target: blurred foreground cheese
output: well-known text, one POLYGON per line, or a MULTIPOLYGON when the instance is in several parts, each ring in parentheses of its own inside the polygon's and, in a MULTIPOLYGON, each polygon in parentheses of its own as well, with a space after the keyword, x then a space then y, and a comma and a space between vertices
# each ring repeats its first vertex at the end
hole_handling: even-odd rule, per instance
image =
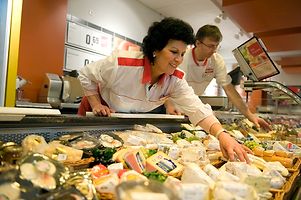
POLYGON ((169 188, 182 200, 201 200, 199 199, 205 200, 209 200, 210 198, 210 190, 208 185, 207 184, 197 183, 182 183, 179 179, 169 176, 168 177, 164 183, 165 186, 169 188))
POLYGON ((78 161, 82 159, 83 151, 67 146, 63 145, 56 141, 52 141, 54 142, 49 143, 46 149, 45 150, 44 154, 53 159, 65 162, 74 162, 78 161))
POLYGON ((200 200, 200 199, 204 200, 208 200, 210 199, 209 194, 209 186, 205 184, 199 183, 183 183, 181 186, 181 190, 180 194, 179 194, 182 200, 200 200))
POLYGON ((181 179, 183 183, 200 183, 208 185, 213 190, 215 183, 198 165, 194 163, 190 163, 186 165, 182 175, 181 179))
POLYGON ((119 181, 118 177, 114 172, 113 174, 109 174, 104 176, 102 176, 98 178, 93 180, 93 184, 94 184, 96 190, 100 193, 110 193, 114 192, 116 186, 118 185, 119 181))
POLYGON ((250 175, 256 176, 260 176, 262 173, 258 168, 253 165, 250 165, 246 163, 242 162, 226 162, 228 163, 224 164, 223 168, 230 173, 241 178, 243 178, 250 175))
POLYGON ((205 165, 203 169, 207 175, 213 179, 215 181, 217 180, 220 175, 220 171, 215 167, 211 164, 210 163, 206 165, 206 167, 205 165))
POLYGON ((147 177, 146 177, 139 173, 134 170, 130 170, 125 172, 121 175, 120 180, 120 182, 129 181, 148 181, 147 177))
POLYGON ((266 168, 263 172, 263 175, 266 176, 267 176, 271 178, 270 183, 270 187, 275 189, 279 189, 282 188, 286 181, 286 179, 275 169, 266 168))
POLYGON ((283 166, 279 161, 274 161, 276 162, 267 162, 267 168, 276 170, 280 173, 281 173, 282 176, 288 176, 289 174, 289 173, 288 169, 283 166))
POLYGON ((257 200, 258 198, 257 194, 253 187, 243 183, 235 182, 230 182, 223 181, 225 182, 217 182, 214 191, 214 199, 241 199, 239 198, 246 200, 257 200), (234 195, 230 198, 224 198, 226 197, 222 194, 229 195, 229 193, 231 194, 234 195), (224 192, 222 191, 227 191, 228 193, 228 194, 224 192))
POLYGON ((259 193, 264 193, 269 192, 271 180, 271 178, 267 176, 261 175, 259 176, 249 175, 242 181, 245 183, 251 186, 259 193))

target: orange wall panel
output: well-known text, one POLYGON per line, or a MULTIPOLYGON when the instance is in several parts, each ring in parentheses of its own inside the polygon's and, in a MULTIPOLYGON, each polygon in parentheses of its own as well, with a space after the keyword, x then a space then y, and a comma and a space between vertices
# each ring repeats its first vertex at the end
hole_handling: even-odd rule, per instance
POLYGON ((282 66, 282 70, 286 73, 289 74, 300 74, 301 76, 301 65, 296 66, 292 66, 288 65, 289 66, 282 66))
POLYGON ((252 91, 248 104, 249 108, 251 112, 256 113, 256 110, 258 106, 262 105, 262 91, 260 90, 255 90, 253 91, 252 91))
POLYGON ((24 91, 22 97, 28 99, 32 102, 37 102, 39 91, 46 73, 53 73, 61 75, 63 74, 64 57, 64 50, 67 9, 67 0, 61 0, 57 1, 49 0, 24 0, 23 5, 21 27, 21 31, 19 53, 20 54, 19 58, 18 75, 31 82, 23 87, 24 91))

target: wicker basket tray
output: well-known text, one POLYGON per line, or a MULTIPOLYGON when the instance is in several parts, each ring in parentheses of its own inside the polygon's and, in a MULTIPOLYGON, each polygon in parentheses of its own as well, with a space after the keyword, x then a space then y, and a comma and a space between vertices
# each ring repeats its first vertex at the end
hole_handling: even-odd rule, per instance
POLYGON ((91 158, 85 158, 75 162, 63 162, 64 165, 70 168, 71 172, 73 170, 77 170, 81 169, 88 168, 90 163, 94 161, 94 157, 89 157, 91 158))
POLYGON ((116 200, 116 198, 115 194, 111 193, 101 193, 97 192, 98 199, 103 200, 116 200))
POLYGON ((301 160, 301 158, 297 158, 295 164, 294 162, 294 166, 292 168, 288 168, 288 171, 291 172, 295 172, 300 170, 301 160))
POLYGON ((286 195, 291 191, 293 186, 295 185, 296 179, 299 174, 299 171, 295 171, 289 178, 282 188, 282 189, 276 192, 275 193, 275 200, 283 200, 285 195, 286 195))

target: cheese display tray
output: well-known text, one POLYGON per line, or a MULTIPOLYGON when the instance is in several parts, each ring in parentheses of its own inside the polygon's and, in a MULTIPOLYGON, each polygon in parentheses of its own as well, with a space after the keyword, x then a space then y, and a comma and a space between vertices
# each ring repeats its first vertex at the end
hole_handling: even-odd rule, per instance
MULTIPOLYGON (((109 133, 116 135, 122 139, 121 146, 113 150, 109 147, 96 146, 98 151, 90 149, 84 151, 85 156, 80 160, 72 162, 61 162, 72 172, 77 172, 80 170, 90 173, 97 191, 98 198, 103 199, 118 199, 114 192, 104 190, 109 184, 118 185, 119 181, 127 181, 133 178, 138 180, 155 176, 160 180, 167 177, 173 177, 169 181, 177 186, 179 180, 189 184, 189 180, 194 181, 198 179, 203 178, 210 189, 210 193, 205 193, 211 200, 215 190, 208 178, 204 179, 205 175, 201 177, 200 172, 211 174, 213 179, 215 174, 214 167, 220 171, 233 169, 232 173, 241 177, 242 173, 249 170, 245 166, 223 160, 221 152, 216 151, 218 146, 214 137, 206 133, 197 127, 189 126, 184 126, 185 124, 176 124, 183 129, 179 132, 167 132, 164 126, 158 126, 163 129, 160 132, 153 127, 146 123, 138 123, 128 129, 120 130, 114 130, 103 124, 97 123, 97 127, 101 126, 102 130, 97 132, 91 131, 95 129, 91 122, 85 131, 77 127, 71 127, 57 128, 52 130, 55 134, 50 133, 55 140, 65 139, 69 135, 74 136, 70 133, 77 133, 82 131, 100 142, 101 137, 109 133), (118 177, 101 175, 105 173, 109 170, 115 170, 120 169, 120 164, 125 167, 126 171, 121 172, 118 177), (110 154, 115 154, 114 160, 105 158, 110 154), (181 151, 181 157, 174 160, 174 157, 181 151), (98 166, 99 172, 91 169, 95 166, 98 166), (131 173, 125 174, 131 169, 137 173, 131 173), (111 164, 118 164, 110 168, 108 166, 111 164), (204 159, 202 160, 195 160, 196 157, 204 159), (188 167, 186 171, 182 170, 183 167, 188 167), (160 172, 152 174, 153 170, 160 172), (205 150, 200 143, 206 146, 205 150), (155 149, 161 153, 154 152, 155 149), (240 172, 239 169, 246 169, 240 172), (122 165, 125 161, 126 165, 122 165), (234 172, 236 169, 238 173, 234 172)), ((295 186, 299 181, 298 177, 301 165, 301 159, 296 157, 289 167, 286 168, 286 172, 279 168, 277 168, 281 173, 285 181, 282 185, 269 190, 266 183, 266 179, 256 178, 257 174, 249 175, 251 182, 248 182, 249 186, 254 186, 254 183, 262 184, 257 191, 265 191, 270 194, 271 199, 290 199, 295 186)), ((39 133, 34 129, 27 130, 29 134, 38 134, 46 129, 39 128, 39 133)), ((90 144, 87 135, 85 140, 79 140, 78 144, 90 144)), ((241 187, 237 181, 233 181, 234 189, 241 187)), ((216 186, 216 188, 225 187, 221 180, 216 186)), ((113 118, 105 121, 119 120, 121 124, 126 120, 113 118)), ((75 138, 71 137, 69 143, 62 143, 68 145, 73 143, 75 138)), ((49 146, 53 139, 45 138, 49 146)), ((51 154, 52 159, 56 159, 57 152, 51 154)), ((165 123, 173 120, 160 120, 159 117, 157 121, 164 121, 165 123)), ((204 194, 196 193, 197 197, 199 198, 204 194)), ((58 151, 63 152, 63 148, 57 148, 58 151)), ((137 120, 134 118, 126 121, 127 122, 137 120)), ((126 117, 135 115, 130 114, 123 117, 126 117)), ((247 188, 245 191, 252 191, 247 188)), ((113 128, 117 127, 114 123, 113 128)), ((174 120, 176 123, 180 120, 174 120)), ((148 123, 152 122, 149 119, 148 123)), ((192 189, 188 187, 189 191, 192 189)))

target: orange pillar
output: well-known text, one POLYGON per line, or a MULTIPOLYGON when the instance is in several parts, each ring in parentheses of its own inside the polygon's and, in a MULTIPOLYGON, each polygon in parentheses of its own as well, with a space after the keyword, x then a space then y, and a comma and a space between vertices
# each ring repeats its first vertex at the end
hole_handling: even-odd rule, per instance
POLYGON ((32 102, 37 102, 39 91, 46 73, 53 73, 63 75, 64 57, 65 31, 66 30, 67 0, 61 0, 57 1, 49 0, 31 0, 23 2, 22 16, 19 53, 18 75, 29 81, 30 83, 24 86, 23 98, 28 99, 32 102))

